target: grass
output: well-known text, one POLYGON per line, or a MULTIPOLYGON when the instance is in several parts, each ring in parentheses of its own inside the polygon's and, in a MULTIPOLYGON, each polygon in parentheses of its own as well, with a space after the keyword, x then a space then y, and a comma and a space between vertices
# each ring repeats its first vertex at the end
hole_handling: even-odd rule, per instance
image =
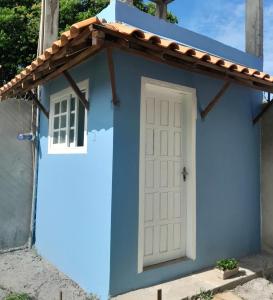
POLYGON ((26 294, 22 293, 18 294, 20 293, 14 293, 9 295, 3 300, 31 300, 31 297, 26 294))

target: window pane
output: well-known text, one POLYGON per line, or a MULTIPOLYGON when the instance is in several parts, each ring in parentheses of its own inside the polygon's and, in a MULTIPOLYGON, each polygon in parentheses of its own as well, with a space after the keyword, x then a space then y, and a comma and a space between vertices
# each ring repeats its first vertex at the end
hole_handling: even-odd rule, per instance
POLYGON ((74 138, 75 134, 74 136, 74 130, 72 130, 74 129, 70 130, 70 136, 69 140, 70 144, 73 143, 74 143, 74 138))
POLYGON ((71 99, 71 103, 70 110, 73 111, 75 110, 75 97, 72 97, 71 99))
POLYGON ((58 129, 59 127, 59 117, 55 117, 54 120, 54 129, 58 129))
POLYGON ((84 144, 84 133, 85 115, 85 109, 81 102, 79 100, 78 122, 78 137, 77 146, 83 146, 84 144))
POLYGON ((61 112, 63 113, 67 111, 67 100, 65 100, 61 102, 61 112))
POLYGON ((53 133, 53 144, 57 144, 58 142, 59 132, 57 131, 53 133))
POLYGON ((73 113, 71 113, 70 120, 70 127, 74 127, 75 123, 75 114, 73 113))
POLYGON ((61 116, 61 126, 60 127, 62 128, 66 128, 66 115, 62 115, 64 116, 61 116))
POLYGON ((60 103, 55 103, 55 108, 54 112, 55 116, 57 114, 59 114, 60 108, 60 103))
POLYGON ((60 143, 65 143, 66 139, 66 130, 61 130, 60 133, 60 143))

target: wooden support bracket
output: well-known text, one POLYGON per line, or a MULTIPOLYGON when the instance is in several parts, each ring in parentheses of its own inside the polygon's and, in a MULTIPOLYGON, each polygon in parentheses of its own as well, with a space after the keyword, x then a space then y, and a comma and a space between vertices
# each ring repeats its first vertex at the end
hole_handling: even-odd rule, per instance
POLYGON ((206 107, 201 113, 202 120, 203 119, 205 119, 208 114, 219 101, 220 99, 224 94, 231 84, 231 82, 230 81, 226 81, 223 86, 217 94, 209 103, 206 107))
POLYGON ((47 118, 48 120, 49 118, 49 113, 43 105, 38 99, 36 95, 31 91, 30 92, 32 99, 34 102, 44 114, 47 118))
POLYGON ((112 49, 113 48, 109 47, 106 49, 107 53, 108 65, 110 77, 111 82, 112 96, 112 103, 115 105, 117 105, 119 102, 117 98, 116 89, 116 85, 115 72, 113 58, 112 53, 112 49))
POLYGON ((79 99, 85 108, 85 109, 89 110, 89 103, 86 99, 84 95, 79 88, 76 83, 67 70, 64 70, 63 73, 64 77, 65 77, 76 94, 79 98, 79 99))
MULTIPOLYGON (((263 108, 259 114, 253 119, 253 124, 255 125, 262 117, 269 109, 273 103, 273 100, 272 100, 268 102, 267 103, 263 108)), ((269 98, 270 100, 270 97, 269 98)))

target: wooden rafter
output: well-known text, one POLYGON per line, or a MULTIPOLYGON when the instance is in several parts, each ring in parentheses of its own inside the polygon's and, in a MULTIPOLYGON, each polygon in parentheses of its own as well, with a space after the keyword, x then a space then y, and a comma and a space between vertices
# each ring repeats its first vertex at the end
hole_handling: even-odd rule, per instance
POLYGON ((47 118, 48 120, 49 118, 49 113, 43 105, 38 99, 36 95, 31 91, 30 90, 31 97, 34 102, 44 114, 47 118))
POLYGON ((208 114, 213 108, 220 100, 229 87, 231 83, 229 82, 231 81, 226 81, 228 82, 225 82, 221 89, 219 91, 214 98, 210 101, 206 107, 201 113, 202 120, 203 119, 205 119, 208 114))
POLYGON ((125 39, 123 34, 119 32, 114 32, 107 28, 103 26, 98 24, 94 24, 93 27, 104 32, 106 35, 106 39, 111 36, 111 40, 117 47, 126 48, 133 49, 139 52, 142 52, 151 58, 157 57, 158 58, 163 56, 165 58, 161 60, 166 63, 171 62, 178 62, 181 68, 183 65, 193 71, 201 73, 205 70, 207 71, 206 74, 210 76, 219 75, 218 78, 228 78, 239 82, 244 85, 245 83, 249 86, 255 89, 273 92, 273 87, 271 82, 267 82, 264 80, 257 77, 250 77, 246 74, 236 72, 232 70, 226 69, 220 66, 211 64, 211 63, 190 56, 186 54, 178 53, 170 49, 168 49, 152 43, 148 43, 137 38, 132 35, 128 35, 125 39), (113 36, 115 38, 113 41, 113 36))
POLYGON ((113 58, 112 52, 112 48, 111 47, 107 47, 106 52, 107 50, 107 55, 108 65, 110 77, 112 93, 112 103, 115 105, 117 105, 119 101, 118 102, 116 91, 116 85, 115 72, 113 58))
POLYGON ((74 80, 71 76, 69 72, 66 70, 64 70, 63 73, 64 76, 69 83, 72 88, 85 108, 85 109, 89 110, 89 103, 86 99, 84 95, 79 88, 74 80))
POLYGON ((40 79, 34 82, 33 83, 33 79, 32 79, 28 82, 22 84, 23 89, 26 90, 43 84, 57 77, 63 73, 63 71, 67 70, 80 63, 92 55, 93 55, 98 52, 101 48, 101 46, 96 46, 98 47, 92 47, 85 50, 76 56, 72 59, 67 60, 61 67, 57 68, 52 72, 44 74, 43 75, 40 79))
MULTIPOLYGON (((273 100, 272 100, 267 103, 265 105, 261 111, 253 120, 253 124, 255 125, 262 117, 269 109, 272 105, 273 104, 273 100)), ((270 100, 270 97, 269 98, 270 100)))

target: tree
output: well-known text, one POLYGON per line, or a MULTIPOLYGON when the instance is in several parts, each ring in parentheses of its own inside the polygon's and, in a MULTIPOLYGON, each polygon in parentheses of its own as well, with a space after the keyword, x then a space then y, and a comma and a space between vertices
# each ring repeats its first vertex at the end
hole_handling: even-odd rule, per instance
MULTIPOLYGON (((38 36, 39 32, 40 12, 40 4, 41 0, 0 0, 0 66, 0 85, 14 77, 18 71, 28 65, 36 57, 38 36)), ((110 0, 60 0, 60 23, 59 21, 60 32, 64 31, 74 23, 98 14, 103 9, 108 5, 110 0)), ((152 3, 145 4, 143 0, 134 0, 134 5, 140 10, 153 15, 155 14, 155 5, 152 3)), ((172 23, 178 23, 177 17, 168 12, 168 20, 172 23)))
POLYGON ((0 83, 4 83, 2 81, 11 79, 17 72, 21 68, 31 63, 37 52, 37 43, 39 23, 40 6, 39 1, 27 0, 16 1, 12 0, 1 0, 0 5, 0 65, 2 66, 0 70, 0 83))

